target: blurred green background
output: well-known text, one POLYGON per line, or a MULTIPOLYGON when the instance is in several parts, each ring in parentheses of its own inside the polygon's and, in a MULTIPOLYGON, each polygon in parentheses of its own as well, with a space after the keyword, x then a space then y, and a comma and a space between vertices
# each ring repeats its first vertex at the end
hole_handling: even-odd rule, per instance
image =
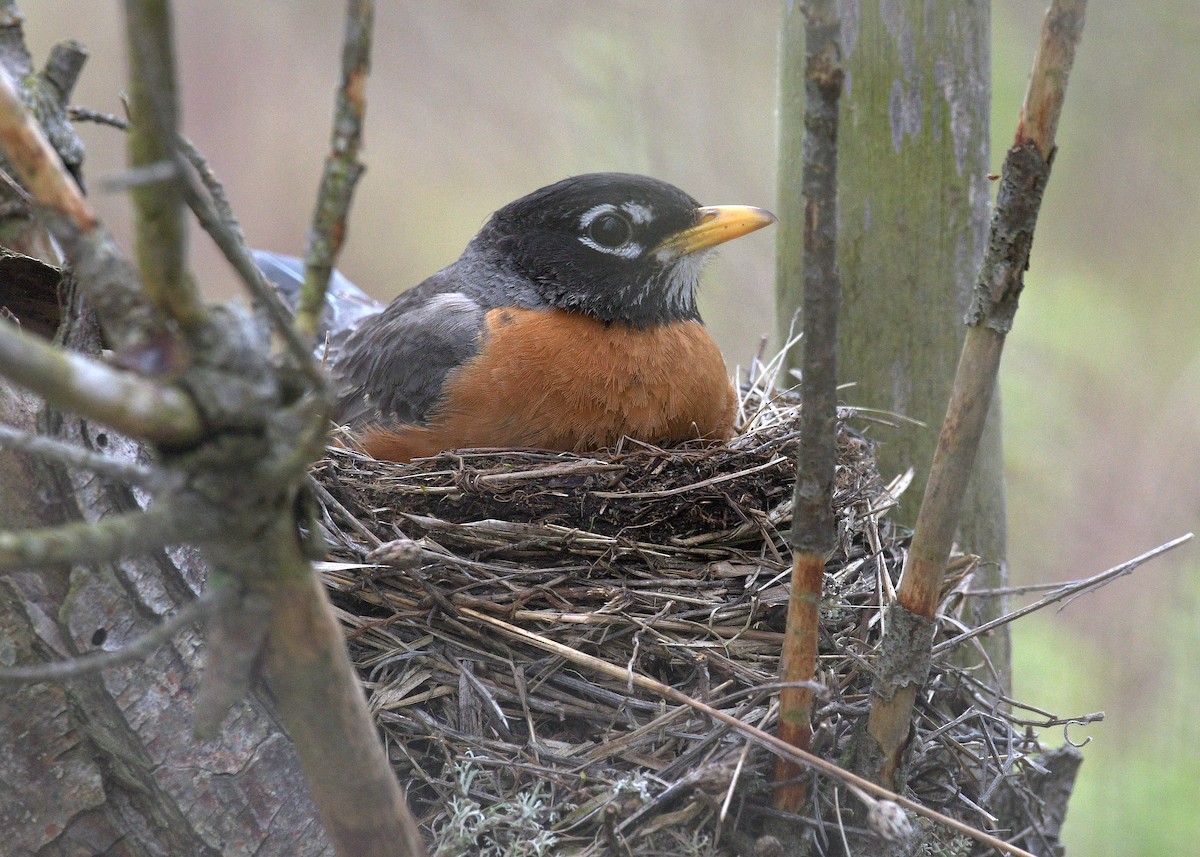
MULTIPOLYGON (((1193 0, 1165 0, 1156 4, 1092 3, 1060 130, 1060 151, 1044 207, 1021 313, 1007 348, 1003 379, 1012 579, 1016 582, 1068 580, 1095 573, 1191 529, 1200 520, 1200 316, 1196 304, 1200 248, 1200 15, 1193 0)), ((386 299, 451 261, 492 210, 513 198, 571 173, 606 169, 645 172, 672 181, 707 203, 771 204, 774 198, 777 2, 490 2, 379 2, 365 162, 342 269, 361 286, 386 299)), ((1017 696, 1061 715, 1105 710, 1106 720, 1069 737, 1090 742, 1065 833, 1070 854, 1101 856, 1194 854, 1200 837, 1200 667, 1200 552, 1191 545, 1062 610, 1025 620, 1014 629, 1017 696)), ((185 130, 211 158, 253 245, 300 253, 327 141, 344 6, 340 0, 193 0, 176 4, 185 130)), ((729 245, 708 272, 702 308, 731 365, 747 363, 764 332, 772 331, 772 234, 768 231, 729 245)), ((54 40, 76 36, 93 54, 74 101, 118 114, 124 78, 120 5, 112 0, 22 1, 32 48, 40 61, 54 40)), ((1046 0, 1013 0, 993 5, 993 169, 997 171, 1014 125, 1046 0)), ((124 155, 117 132, 84 126, 90 181, 121 171, 124 155)), ((235 291, 233 276, 202 235, 196 235, 196 270, 214 297, 235 291)), ((128 234, 124 199, 106 196, 96 203, 120 236, 128 234)))

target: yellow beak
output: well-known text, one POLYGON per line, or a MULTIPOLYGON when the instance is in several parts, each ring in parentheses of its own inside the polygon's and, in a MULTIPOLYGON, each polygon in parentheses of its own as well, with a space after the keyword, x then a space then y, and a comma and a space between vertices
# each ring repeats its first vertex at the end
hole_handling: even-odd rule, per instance
POLYGON ((666 237, 655 249, 655 254, 678 257, 715 246, 755 231, 776 222, 778 217, 765 209, 749 206, 725 205, 704 207, 696 210, 697 219, 694 225, 666 237))

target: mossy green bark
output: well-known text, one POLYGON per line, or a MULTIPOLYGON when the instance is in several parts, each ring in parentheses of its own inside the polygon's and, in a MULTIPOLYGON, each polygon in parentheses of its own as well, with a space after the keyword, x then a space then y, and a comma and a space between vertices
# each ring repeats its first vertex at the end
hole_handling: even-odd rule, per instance
MULTIPOLYGON (((916 517, 965 332, 963 322, 987 236, 990 85, 989 8, 985 2, 895 0, 841 7, 843 63, 847 73, 841 107, 839 146, 839 265, 844 289, 839 331, 839 367, 845 403, 903 414, 926 425, 871 430, 879 441, 880 467, 886 478, 914 466, 917 477, 892 515, 910 527, 916 517)), ((804 200, 800 193, 804 105, 803 20, 799 4, 786 4, 782 36, 780 170, 777 308, 781 338, 786 335, 800 303, 804 200)), ((999 401, 993 406, 962 515, 958 544, 985 560, 978 586, 997 586, 1004 580, 1005 522, 999 401)), ((1007 675, 1007 639, 988 642, 993 662, 1007 675)), ((1003 610, 1000 601, 979 604, 973 620, 984 621, 1003 610)))

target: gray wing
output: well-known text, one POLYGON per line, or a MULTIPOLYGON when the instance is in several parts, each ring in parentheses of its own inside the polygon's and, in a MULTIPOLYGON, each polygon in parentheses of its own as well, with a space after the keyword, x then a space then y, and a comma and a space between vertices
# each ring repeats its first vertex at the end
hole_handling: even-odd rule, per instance
MULTIPOLYGON (((330 285, 316 357, 332 369, 336 398, 334 419, 353 426, 379 421, 395 424, 423 424, 440 403, 447 373, 476 355, 483 344, 487 311, 498 305, 538 308, 545 303, 533 287, 506 274, 468 248, 461 259, 396 298, 386 309, 335 271, 330 285)), ((298 258, 254 250, 255 262, 294 310, 304 273, 304 263, 298 258)))
POLYGON ((452 284, 444 274, 436 275, 400 297, 380 313, 361 322, 347 338, 333 366, 336 393, 335 420, 353 426, 369 422, 424 424, 440 402, 447 373, 478 354, 484 335, 486 310, 477 300, 460 291, 451 291, 452 284))

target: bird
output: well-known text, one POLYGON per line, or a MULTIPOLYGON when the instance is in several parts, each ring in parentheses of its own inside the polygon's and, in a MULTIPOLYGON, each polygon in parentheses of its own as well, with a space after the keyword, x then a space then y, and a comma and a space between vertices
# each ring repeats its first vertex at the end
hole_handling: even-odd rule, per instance
MULTIPOLYGON (((330 284, 323 355, 335 389, 334 419, 351 430, 355 445, 376 459, 403 462, 461 448, 531 448, 579 452, 612 447, 624 436, 656 444, 675 445, 688 440, 725 441, 732 435, 737 398, 720 350, 702 322, 696 301, 700 272, 713 247, 776 222, 776 216, 762 208, 740 205, 704 206, 679 188, 654 178, 626 173, 590 173, 567 178, 539 189, 495 211, 456 261, 383 306, 336 272, 330 284)), ((300 259, 256 250, 256 261, 268 279, 293 300, 304 272, 300 259)))

